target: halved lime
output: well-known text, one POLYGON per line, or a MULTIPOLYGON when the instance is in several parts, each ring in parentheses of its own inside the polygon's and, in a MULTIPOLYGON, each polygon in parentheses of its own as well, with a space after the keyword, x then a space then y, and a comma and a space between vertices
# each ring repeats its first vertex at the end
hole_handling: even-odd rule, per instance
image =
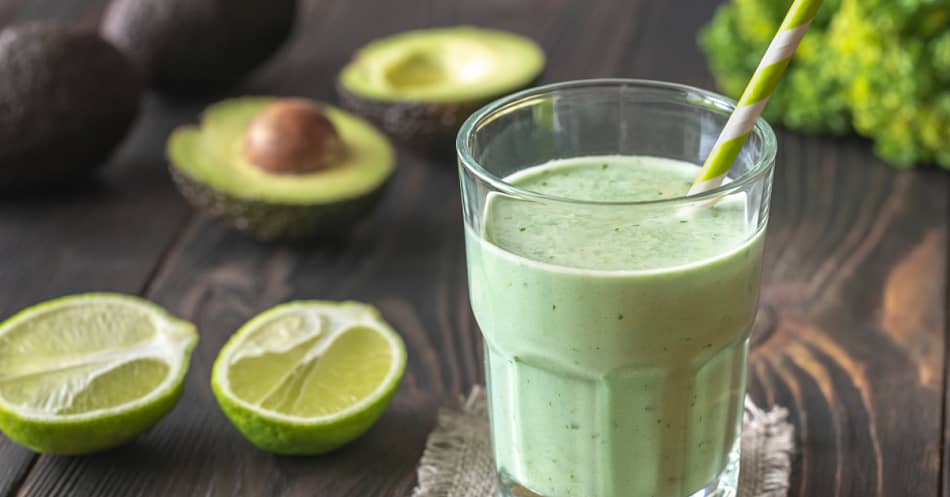
POLYGON ((173 316, 153 303, 134 297, 116 294, 99 293, 67 296, 29 307, 0 324, 0 428, 11 440, 39 452, 55 454, 82 454, 109 448, 128 441, 150 428, 173 407, 180 396, 191 353, 198 339, 194 326, 173 316))
POLYGON ((395 391, 404 372, 406 359, 405 347, 400 337, 382 318, 373 306, 356 302, 298 301, 277 306, 251 319, 234 334, 218 356, 213 369, 212 387, 222 409, 241 433, 254 444, 267 451, 288 454, 317 454, 327 452, 348 443, 368 430, 384 411, 395 391))

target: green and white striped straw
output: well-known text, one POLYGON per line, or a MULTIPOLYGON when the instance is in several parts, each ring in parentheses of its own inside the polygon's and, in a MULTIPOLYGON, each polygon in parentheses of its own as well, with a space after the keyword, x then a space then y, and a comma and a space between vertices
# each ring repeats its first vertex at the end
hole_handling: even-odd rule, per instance
POLYGON ((718 187, 737 158, 742 147, 784 72, 801 40, 804 36, 822 2, 818 0, 795 0, 740 98, 738 105, 731 115, 704 163, 700 173, 689 190, 688 195, 693 195, 718 187))

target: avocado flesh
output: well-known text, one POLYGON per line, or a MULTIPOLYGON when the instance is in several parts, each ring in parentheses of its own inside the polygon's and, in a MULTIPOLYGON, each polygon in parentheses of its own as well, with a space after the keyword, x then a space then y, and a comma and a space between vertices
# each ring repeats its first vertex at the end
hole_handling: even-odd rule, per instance
POLYGON ((508 32, 468 27, 454 27, 406 32, 372 42, 358 51, 353 60, 342 71, 337 82, 337 88, 344 106, 369 118, 389 133, 412 144, 429 147, 442 145, 450 146, 460 125, 473 111, 497 97, 525 87, 537 78, 544 66, 544 54, 538 45, 529 39, 508 32))
POLYGON ((345 158, 328 169, 305 174, 274 174, 261 170, 243 158, 242 151, 244 133, 254 116, 275 99, 256 97, 226 101, 213 105, 205 113, 201 126, 184 126, 175 130, 169 140, 168 153, 173 178, 186 199, 200 210, 214 217, 223 219, 255 238, 267 240, 288 240, 339 235, 358 221, 376 204, 394 170, 394 153, 386 137, 362 119, 335 108, 324 106, 327 116, 336 128, 347 149, 345 158))

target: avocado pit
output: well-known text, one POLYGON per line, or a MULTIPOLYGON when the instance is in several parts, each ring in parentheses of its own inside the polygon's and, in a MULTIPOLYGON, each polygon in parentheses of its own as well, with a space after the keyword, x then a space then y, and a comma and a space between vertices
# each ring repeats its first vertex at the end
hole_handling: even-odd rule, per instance
POLYGON ((267 172, 275 174, 304 174, 328 169, 341 160, 345 154, 345 147, 338 132, 319 105, 306 99, 293 98, 277 100, 263 108, 253 119, 247 129, 244 140, 243 151, 245 158, 253 165, 267 172))

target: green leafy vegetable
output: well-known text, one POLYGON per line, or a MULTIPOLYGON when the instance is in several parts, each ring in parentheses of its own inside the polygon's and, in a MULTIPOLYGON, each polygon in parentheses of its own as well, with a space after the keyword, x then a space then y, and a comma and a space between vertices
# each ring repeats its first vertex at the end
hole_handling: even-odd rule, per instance
MULTIPOLYGON (((906 166, 921 163, 937 163, 950 169, 950 0, 827 0, 796 53, 785 77, 770 101, 765 116, 789 127, 809 132, 839 134, 853 130, 874 140, 876 154, 895 165, 906 166)), ((720 8, 700 37, 712 71, 723 91, 738 97, 782 20, 791 0, 731 0, 720 8)))

